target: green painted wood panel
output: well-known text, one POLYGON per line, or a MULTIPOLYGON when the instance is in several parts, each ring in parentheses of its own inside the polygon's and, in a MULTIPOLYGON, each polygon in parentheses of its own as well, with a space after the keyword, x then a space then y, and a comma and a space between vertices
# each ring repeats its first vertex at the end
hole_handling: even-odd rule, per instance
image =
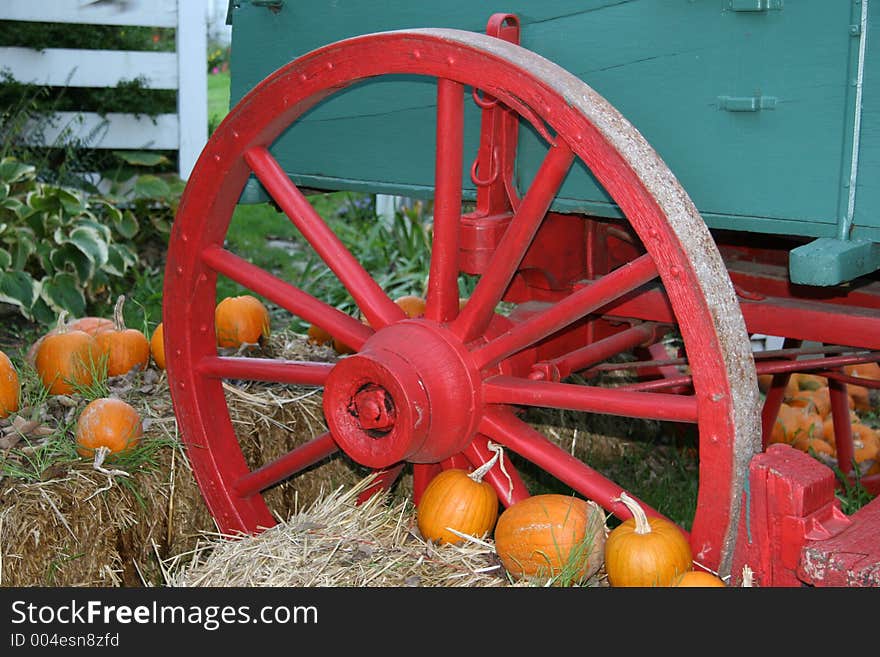
MULTIPOLYGON (((522 24, 522 44, 581 77, 617 107, 644 134, 680 180, 711 227, 817 237, 837 237, 848 211, 859 57, 861 1, 849 0, 771 0, 765 3, 736 0, 509 0, 505 3, 446 0, 442 3, 351 0, 286 0, 279 11, 239 0, 232 3, 232 103, 269 73, 302 53, 337 40, 365 33, 412 27, 451 27, 483 32, 490 13, 501 11, 518 14, 522 24), (762 97, 765 108, 759 111, 736 111, 751 97, 762 97), (733 11, 750 5, 770 7, 761 11, 733 11)), ((434 144, 434 82, 426 79, 402 78, 358 85, 316 107, 272 147, 277 159, 298 184, 331 189, 356 189, 413 196, 431 196, 434 144)), ((869 42, 864 54, 863 110, 852 236, 880 240, 878 169, 880 162, 880 99, 875 89, 877 49, 869 42)), ((565 182, 557 208, 614 216, 617 210, 585 169, 574 168, 565 182)), ((543 149, 529 128, 523 128, 517 166, 521 184, 526 184, 540 163, 543 149)), ((466 115, 466 153, 477 154, 479 110, 471 104, 466 115)))

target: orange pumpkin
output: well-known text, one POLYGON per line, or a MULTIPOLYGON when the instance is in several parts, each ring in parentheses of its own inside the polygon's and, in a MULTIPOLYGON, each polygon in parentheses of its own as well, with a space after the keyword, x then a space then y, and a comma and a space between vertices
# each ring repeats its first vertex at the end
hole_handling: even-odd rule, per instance
POLYGON ((164 370, 166 361, 165 358, 163 322, 159 322, 152 334, 150 340, 150 352, 153 360, 158 368, 164 370))
POLYGON ((2 351, 0 351, 0 418, 4 418, 19 410, 21 385, 17 371, 8 356, 2 351))
POLYGON ((876 472, 878 462, 880 462, 880 434, 874 429, 865 425, 860 425, 857 431, 855 426, 853 432, 853 458, 860 473, 864 476, 876 472))
POLYGON ((424 315, 426 304, 426 300, 422 297, 414 295, 404 295, 395 299, 395 302, 399 307, 403 309, 408 318, 416 318, 421 317, 424 315))
POLYGON ((113 377, 126 374, 136 367, 143 371, 148 366, 150 357, 150 344, 143 332, 133 328, 127 328, 124 321, 123 311, 125 296, 120 295, 115 306, 113 329, 100 331, 95 337, 101 355, 106 357, 108 376, 113 377))
POLYGON ((815 389, 800 390, 788 400, 788 404, 792 406, 805 408, 810 412, 814 412, 824 419, 828 416, 831 410, 831 403, 829 387, 826 385, 815 389))
POLYGON ((307 333, 307 339, 310 345, 311 344, 319 346, 332 345, 334 339, 331 334, 320 327, 313 324, 309 326, 307 333))
POLYGON ((672 587, 726 587, 727 585, 721 578, 714 574, 706 571, 698 570, 690 570, 674 578, 671 584, 672 587))
POLYGON ((495 489, 482 478, 496 460, 496 456, 483 467, 473 472, 455 468, 444 470, 433 478, 423 492, 417 507, 417 524, 420 532, 424 538, 438 544, 462 544, 466 539, 450 530, 478 538, 487 535, 495 526, 498 516, 499 500, 495 489))
POLYGON ((35 354, 35 368, 44 386, 50 394, 69 394, 75 391, 77 385, 86 386, 93 382, 100 356, 95 337, 81 330, 71 329, 64 324, 65 313, 62 313, 55 331, 44 336, 35 354))
POLYGON ((104 331, 114 329, 114 323, 112 319, 90 316, 72 320, 68 322, 68 327, 77 330, 81 330, 94 336, 104 331))
POLYGON ((813 437, 804 436, 800 436, 791 443, 793 447, 808 454, 829 465, 833 465, 835 462, 836 446, 830 443, 823 438, 817 436, 813 437))
MULTIPOLYGON (((851 433, 853 440, 861 440, 866 438, 872 441, 876 434, 876 430, 862 422, 861 418, 856 413, 850 412, 850 419, 851 433)), ((830 415, 823 423, 823 437, 830 442, 835 442, 835 435, 833 423, 833 419, 830 415)))
POLYGON ((270 317, 267 309, 260 300, 250 294, 232 297, 225 297, 215 308, 215 327, 218 347, 227 348, 236 348, 246 344, 257 344, 270 335, 270 317))
POLYGON ((59 323, 33 344, 32 344, 26 353, 25 359, 30 365, 34 366, 36 353, 46 335, 54 335, 64 328, 83 331, 93 336, 104 330, 113 328, 113 321, 106 318, 92 316, 88 316, 77 319, 67 319, 62 328, 59 323))
POLYGON ((75 434, 77 451, 81 457, 93 457, 99 449, 104 448, 109 454, 119 454, 124 453, 137 445, 143 436, 143 425, 140 415, 131 405, 121 399, 105 397, 92 400, 81 412, 77 422, 75 434))
MULTIPOLYGON (((872 390, 866 387, 852 384, 847 384, 847 392, 852 400, 855 410, 862 412, 868 412, 872 410, 874 405, 872 397, 876 395, 872 390)), ((880 365, 876 362, 867 362, 844 366, 844 373, 853 377, 863 378, 873 380, 880 380, 880 365)))
POLYGON ((823 419, 816 413, 805 407, 793 406, 787 403, 782 403, 772 428, 769 443, 781 443, 792 444, 794 440, 802 436, 808 437, 821 436, 823 432, 823 419))
POLYGON ((515 579, 532 578, 557 578, 561 576, 575 580, 584 580, 596 574, 601 567, 605 545, 606 530, 604 512, 595 502, 561 494, 539 494, 524 499, 511 505, 499 516, 494 532, 496 552, 506 571, 515 579))
POLYGON ((605 543, 605 567, 609 584, 613 587, 636 587, 669 586, 677 576, 693 569, 692 553, 690 545, 682 530, 674 523, 664 518, 654 517, 648 518, 641 506, 623 491, 619 499, 633 515, 611 531, 605 543))

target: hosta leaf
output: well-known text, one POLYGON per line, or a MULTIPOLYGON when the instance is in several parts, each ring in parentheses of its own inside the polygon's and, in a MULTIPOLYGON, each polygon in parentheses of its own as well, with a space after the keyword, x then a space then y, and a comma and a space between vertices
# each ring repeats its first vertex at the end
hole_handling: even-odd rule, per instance
POLYGON ((52 268, 46 273, 67 272, 76 274, 77 278, 81 285, 87 284, 92 278, 96 270, 96 264, 83 253, 73 244, 67 243, 52 251, 50 258, 52 268))
POLYGON ((156 215, 150 217, 151 223, 156 230, 160 235, 169 235, 171 230, 171 222, 166 219, 160 215, 156 215))
POLYGON ((0 163, 0 180, 9 183, 15 183, 35 176, 36 167, 32 165, 23 163, 11 158, 4 158, 0 163))
POLYGON ((19 271, 0 272, 0 301, 16 305, 22 309, 22 313, 28 318, 32 318, 31 309, 40 293, 40 284, 33 279, 28 273, 19 271))
POLYGON ((125 210, 120 216, 114 224, 114 226, 119 234, 126 239, 131 239, 135 237, 139 230, 139 225, 136 217, 131 211, 125 210))
POLYGON ((107 262, 108 254, 108 246, 106 242, 94 227, 83 225, 78 225, 65 236, 61 229, 56 230, 55 237, 56 242, 60 245, 67 244, 72 244, 78 248, 82 253, 98 267, 102 266, 107 262))
POLYGON ((91 200, 91 205, 102 218, 102 220, 107 221, 110 223, 115 223, 119 221, 122 215, 122 211, 114 204, 104 199, 97 198, 91 200))
POLYGON ((153 175, 140 175, 136 181, 133 189, 135 197, 160 198, 168 196, 171 190, 169 186, 165 181, 158 177, 153 175))
POLYGON ((68 190, 59 188, 57 192, 59 202, 65 213, 69 216, 75 217, 87 212, 87 206, 81 198, 77 195, 68 190))
POLYGON ((0 270, 6 270, 11 268, 12 260, 12 256, 5 248, 0 248, 0 270))
POLYGON ((164 154, 147 151, 114 151, 112 153, 128 164, 139 166, 154 166, 169 162, 168 158, 164 154))
POLYGON ((51 277, 43 278, 40 296, 56 313, 66 309, 70 315, 74 317, 85 316, 86 306, 85 296, 77 283, 76 277, 72 274, 66 273, 58 273, 51 277))
POLYGON ((42 298, 37 298, 31 309, 32 319, 44 325, 55 325, 57 322, 57 313, 52 310, 42 298))
POLYGON ((37 246, 32 233, 27 227, 17 227, 13 234, 14 236, 11 245, 11 251, 13 258, 12 268, 20 270, 25 268, 26 263, 31 256, 37 252, 37 246))
POLYGON ((41 212, 50 213, 57 213, 60 207, 59 200, 50 187, 46 186, 42 186, 27 195, 26 200, 27 204, 32 208, 41 212))
POLYGON ((91 219, 82 219, 76 222, 76 226, 84 226, 92 228, 99 233, 101 240, 107 243, 112 242, 112 231, 110 227, 98 221, 91 219))
POLYGON ((131 248, 124 244, 116 243, 109 244, 109 255, 108 264, 103 267, 104 270, 114 274, 114 270, 108 269, 108 265, 112 265, 113 269, 117 270, 123 275, 127 269, 137 264, 138 260, 136 253, 131 248))
POLYGON ((125 274, 127 267, 124 259, 122 255, 119 251, 116 244, 111 244, 108 253, 108 260, 102 268, 102 270, 114 276, 122 276, 125 274))

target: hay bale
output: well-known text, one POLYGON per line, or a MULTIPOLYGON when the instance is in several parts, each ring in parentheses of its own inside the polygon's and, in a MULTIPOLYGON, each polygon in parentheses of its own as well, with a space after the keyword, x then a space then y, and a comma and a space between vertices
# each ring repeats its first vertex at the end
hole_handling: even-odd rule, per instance
POLYGON ((164 562, 166 585, 174 587, 406 587, 495 587, 512 585, 498 560, 491 542, 474 539, 457 546, 436 546, 422 539, 415 524, 412 502, 404 498, 394 502, 389 492, 374 495, 361 504, 357 504, 357 496, 372 483, 375 475, 368 475, 353 486, 340 486, 281 523, 255 536, 208 536, 197 549, 164 562))
MULTIPOLYGON (((151 368, 137 376, 111 379, 111 393, 127 400, 143 415, 145 432, 141 445, 157 444, 152 461, 123 476, 109 477, 94 470, 88 461, 61 459, 47 468, 37 482, 7 477, 0 480, 0 586, 141 586, 162 581, 158 563, 169 555, 193 550, 206 533, 217 532, 217 527, 204 502, 179 438, 165 375, 151 368)), ((246 458, 253 468, 272 460, 324 431, 320 394, 313 389, 253 382, 230 382, 225 385, 229 413, 246 458)), ((277 519, 287 518, 294 509, 313 503, 326 490, 359 480, 366 471, 339 453, 298 476, 265 492, 264 498, 277 519)), ((266 346, 267 356, 319 361, 328 355, 308 345, 302 337, 279 334, 266 346)), ((68 428, 85 402, 80 399, 50 397, 41 411, 44 422, 68 428)))

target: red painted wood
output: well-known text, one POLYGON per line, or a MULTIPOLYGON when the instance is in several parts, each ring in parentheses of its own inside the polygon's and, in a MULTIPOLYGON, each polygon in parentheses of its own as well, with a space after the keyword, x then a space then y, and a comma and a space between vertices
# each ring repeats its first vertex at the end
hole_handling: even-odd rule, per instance
MULTIPOLYGON (((593 283, 580 289, 547 309, 542 313, 531 317, 518 325, 502 336, 475 351, 475 358, 480 369, 490 367, 527 346, 547 337, 591 312, 622 296, 657 276, 656 266, 649 256, 642 257, 617 269, 613 272, 593 283)), ((457 329, 453 323, 452 330, 457 329)))
POLYGON ((798 587, 804 584, 798 574, 798 565, 802 547, 810 540, 829 537, 840 532, 851 523, 841 511, 835 495, 835 473, 814 458, 785 444, 772 444, 765 452, 754 457, 750 466, 748 494, 745 499, 732 574, 734 585, 741 583, 742 566, 748 565, 754 573, 754 586, 798 587))
MULTIPOLYGON (((695 398, 671 403, 677 417, 695 420, 700 437, 700 487, 691 540, 699 560, 713 570, 725 566, 734 532, 744 458, 750 457, 758 424, 743 377, 748 364, 748 340, 729 281, 720 276, 721 262, 698 212, 643 138, 600 97, 582 83, 529 52, 496 39, 454 30, 425 30, 362 36, 316 50, 274 72, 237 104, 211 138, 191 175, 173 229, 165 281, 167 371, 176 413, 198 483, 213 515, 224 530, 254 531, 273 522, 259 493, 242 499, 233 488, 249 472, 230 424, 220 381, 212 321, 218 274, 261 288, 266 297, 326 329, 341 328, 357 341, 358 353, 339 360, 324 381, 324 410, 334 439, 349 456, 375 469, 393 468, 405 460, 427 467, 418 474, 422 482, 434 464, 460 463, 478 433, 505 445, 585 495, 597 494, 609 510, 627 516, 626 508, 612 500, 622 490, 537 432, 482 399, 484 379, 499 375, 525 378, 538 358, 537 342, 588 313, 587 304, 627 298, 631 287, 655 276, 664 285, 669 324, 679 325, 691 362, 695 398), (466 309, 452 321, 408 320, 327 229, 269 153, 274 139, 317 102, 357 81, 387 74, 416 74, 443 80, 443 96, 456 85, 479 88, 483 97, 520 116, 548 139, 548 156, 521 199, 505 189, 513 214, 466 309), (494 313, 540 230, 544 215, 576 157, 591 171, 618 205, 648 254, 614 273, 600 272, 566 302, 566 285, 549 284, 545 275, 522 275, 533 291, 546 284, 550 309, 523 321, 523 327, 494 313), (365 311, 375 333, 340 316, 267 273, 243 265, 221 249, 229 221, 244 184, 253 172, 365 311)), ((440 280, 433 298, 450 299, 448 252, 453 241, 448 232, 438 242, 440 280)), ((546 249, 568 238, 569 230, 547 232, 546 249)), ((441 203, 454 204, 455 185, 441 173, 439 185, 453 189, 441 203)), ((287 377, 283 369, 255 367, 254 375, 287 377)), ((458 140, 438 128, 441 151, 458 140)), ((614 410, 622 402, 610 397, 596 411, 614 410)), ((570 352, 585 345, 563 340, 570 352)), ((641 398, 634 394, 622 397, 626 405, 641 398)), ((441 100, 442 113, 454 106, 441 100)))
POLYGON ((550 149, 523 199, 506 229, 485 273, 478 282, 468 302, 450 325, 453 331, 465 342, 472 340, 487 327, 494 312, 535 234, 557 191, 573 162, 574 154, 567 144, 559 143, 550 149))
POLYGON ((880 513, 880 496, 861 508, 848 518, 848 524, 838 533, 824 540, 807 541, 801 552, 797 568, 798 575, 804 582, 817 586, 840 587, 880 587, 880 513))
POLYGON ((523 405, 585 411, 592 413, 605 413, 619 416, 692 423, 696 423, 699 418, 696 397, 673 394, 634 392, 617 388, 609 388, 545 381, 539 381, 499 375, 486 379, 483 385, 483 398, 486 403, 523 405))
POLYGON ((448 321, 457 316, 459 309, 458 276, 459 238, 459 223, 461 215, 462 191, 461 187, 462 173, 464 116, 464 96, 463 85, 442 78, 438 81, 437 140, 437 147, 435 173, 435 195, 433 213, 432 253, 427 290, 425 317, 438 322, 448 321))
POLYGON ((267 381, 305 385, 322 386, 333 366, 328 363, 294 361, 279 359, 274 360, 252 357, 217 357, 207 357, 196 364, 197 371, 207 377, 226 379, 244 379, 254 381, 267 381))
POLYGON ((254 146, 242 154, 245 160, 269 193, 326 264, 337 276, 355 300, 372 328, 380 328, 405 317, 404 311, 391 300, 333 232, 289 178, 266 148, 262 146, 254 146))
POLYGON ((311 466, 336 452, 338 448, 331 435, 325 432, 316 438, 296 448, 287 454, 275 460, 268 463, 240 478, 233 486, 237 495, 246 498, 262 491, 286 479, 292 474, 311 466))
POLYGON ((306 321, 316 324, 355 348, 359 348, 373 332, 368 326, 333 307, 317 299, 297 288, 235 255, 218 247, 207 247, 202 254, 203 264, 263 296, 306 321))

